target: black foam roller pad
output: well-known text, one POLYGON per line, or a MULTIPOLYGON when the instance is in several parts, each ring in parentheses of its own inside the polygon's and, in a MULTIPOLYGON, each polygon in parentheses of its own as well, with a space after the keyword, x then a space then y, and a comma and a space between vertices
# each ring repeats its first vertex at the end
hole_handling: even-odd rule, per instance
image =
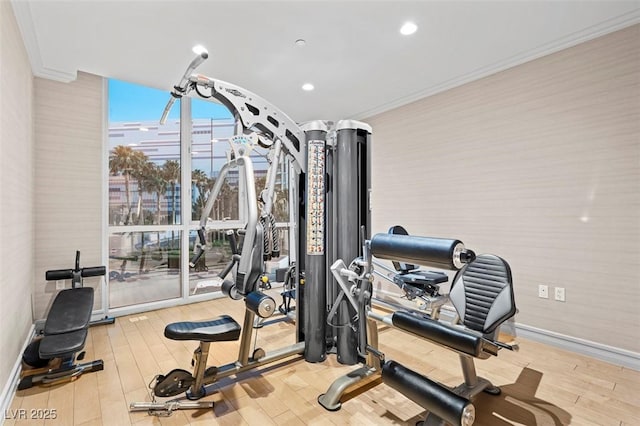
POLYGON ((462 245, 461 241, 454 239, 446 239, 404 235, 380 233, 372 237, 370 245, 372 253, 376 258, 385 259, 420 265, 453 270, 460 269, 454 263, 454 253, 457 246, 462 245))
POLYGON ((90 277, 101 276, 106 274, 106 267, 102 266, 98 266, 96 267, 88 267, 82 268, 81 272, 81 276, 84 277, 90 277))
POLYGON ((73 270, 71 269, 62 269, 60 270, 52 270, 46 271, 45 275, 45 279, 48 281, 61 280, 72 279, 73 277, 73 270))
POLYGON ((481 355, 483 348, 483 340, 481 336, 470 332, 460 328, 449 326, 432 319, 421 318, 408 312, 400 311, 395 311, 392 316, 392 320, 393 326, 417 335, 454 350, 460 352, 476 357, 481 355))
POLYGON ((447 422, 454 425, 460 425, 464 410, 467 406, 471 404, 470 401, 454 393, 449 389, 394 361, 388 361, 383 365, 382 374, 382 378, 383 382, 401 393, 433 414, 447 422))

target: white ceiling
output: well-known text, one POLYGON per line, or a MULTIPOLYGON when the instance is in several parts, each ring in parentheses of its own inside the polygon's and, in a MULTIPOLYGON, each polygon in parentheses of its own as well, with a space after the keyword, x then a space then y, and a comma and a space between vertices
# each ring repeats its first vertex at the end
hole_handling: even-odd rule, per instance
POLYGON ((210 57, 197 71, 203 74, 238 85, 254 92, 277 106, 297 122, 316 119, 362 118, 473 80, 627 26, 640 22, 640 1, 260 1, 102 1, 12 0, 35 75, 65 81, 74 80, 77 70, 134 82, 169 91, 181 76, 194 55, 190 49, 198 43, 207 47, 210 57), (416 34, 406 37, 399 34, 400 24, 410 19, 420 26, 416 34), (317 90, 303 93, 300 85, 311 81, 317 90), (308 41, 304 48, 297 47, 294 43, 299 37, 308 41))

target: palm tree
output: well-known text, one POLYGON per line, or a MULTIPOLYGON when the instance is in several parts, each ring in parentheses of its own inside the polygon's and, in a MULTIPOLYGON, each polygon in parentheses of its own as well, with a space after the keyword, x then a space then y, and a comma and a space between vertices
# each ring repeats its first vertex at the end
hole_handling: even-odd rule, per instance
POLYGON ((130 178, 131 174, 134 169, 134 164, 135 160, 134 155, 134 150, 130 147, 121 145, 117 145, 110 154, 109 165, 110 174, 114 176, 121 175, 124 177, 126 205, 128 210, 127 216, 125 222, 126 226, 131 220, 131 213, 130 178))
MULTIPOLYGON (((140 182, 143 191, 151 194, 155 194, 156 208, 156 215, 151 224, 161 225, 161 200, 166 191, 167 183, 163 177, 161 168, 154 163, 149 161, 145 164, 140 182)), ((160 232, 156 231, 156 241, 159 245, 160 239, 160 232)), ((159 246, 154 250, 160 253, 159 246)), ((145 251, 143 248, 143 259, 146 255, 145 251)), ((142 261, 140 271, 142 272, 142 261)))
POLYGON ((155 194, 156 208, 156 213, 155 224, 160 224, 161 220, 161 198, 165 193, 167 184, 162 175, 161 170, 154 162, 147 162, 142 169, 142 175, 140 178, 140 184, 143 191, 151 194, 155 194))
POLYGON ((228 181, 225 181, 221 186, 217 201, 218 205, 218 213, 219 211, 218 219, 223 221, 225 217, 232 217, 231 212, 233 209, 233 199, 234 193, 237 201, 237 189, 231 187, 228 181), (229 210, 229 214, 227 216, 226 211, 229 210))
POLYGON ((198 191, 198 196, 194 203, 192 208, 193 214, 193 219, 199 219, 199 218, 206 203, 206 196, 205 198, 206 191, 209 185, 210 180, 206 173, 200 169, 196 169, 192 171, 192 175, 191 179, 193 183, 198 191))
POLYGON ((174 160, 167 160, 162 167, 162 176, 167 183, 171 184, 172 192, 171 199, 172 197, 172 220, 171 224, 175 224, 176 215, 175 206, 175 196, 176 186, 180 179, 180 165, 178 161, 174 160))
POLYGON ((147 155, 140 151, 134 151, 132 157, 132 168, 131 175, 137 180, 138 195, 137 206, 138 224, 140 225, 144 224, 143 197, 144 187, 144 183, 149 166, 150 163, 147 155))

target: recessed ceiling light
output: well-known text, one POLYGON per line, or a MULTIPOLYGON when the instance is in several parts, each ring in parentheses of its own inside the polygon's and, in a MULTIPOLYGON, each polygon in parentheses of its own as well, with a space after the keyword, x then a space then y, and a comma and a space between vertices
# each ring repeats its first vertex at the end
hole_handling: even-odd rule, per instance
POLYGON ((418 27, 415 23, 411 22, 408 22, 404 23, 399 32, 403 35, 410 35, 416 32, 418 27))
POLYGON ((135 147, 138 145, 135 143, 129 143, 128 146, 131 147, 135 147))
POLYGON ((150 130, 146 127, 140 127, 139 130, 142 131, 146 132, 150 130))
POLYGON ((310 83, 306 83, 302 85, 302 89, 305 91, 310 91, 314 90, 314 85, 310 83))
POLYGON ((295 45, 299 47, 304 47, 306 44, 306 40, 302 39, 298 39, 295 41, 295 45))
POLYGON ((203 46, 199 44, 193 47, 192 50, 196 55, 201 55, 204 53, 208 53, 207 49, 203 46))

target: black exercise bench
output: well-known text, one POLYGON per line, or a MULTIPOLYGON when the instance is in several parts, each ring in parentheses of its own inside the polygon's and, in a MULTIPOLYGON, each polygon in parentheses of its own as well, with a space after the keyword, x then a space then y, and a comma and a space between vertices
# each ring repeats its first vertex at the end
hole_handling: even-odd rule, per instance
POLYGON ((39 384, 51 385, 75 379, 85 372, 91 372, 103 370, 104 366, 102 359, 76 365, 76 360, 82 360, 84 356, 83 350, 88 333, 94 302, 94 289, 90 287, 82 287, 82 278, 105 275, 106 270, 105 266, 84 268, 79 268, 79 260, 80 252, 76 252, 76 269, 53 270, 45 272, 47 281, 68 279, 72 279, 72 288, 60 291, 55 298, 47 316, 43 331, 43 337, 35 340, 28 346, 23 355, 23 361, 28 365, 35 368, 39 368, 47 366, 50 360, 57 358, 61 359, 61 365, 57 368, 24 376, 19 383, 18 390, 26 389, 39 384))

